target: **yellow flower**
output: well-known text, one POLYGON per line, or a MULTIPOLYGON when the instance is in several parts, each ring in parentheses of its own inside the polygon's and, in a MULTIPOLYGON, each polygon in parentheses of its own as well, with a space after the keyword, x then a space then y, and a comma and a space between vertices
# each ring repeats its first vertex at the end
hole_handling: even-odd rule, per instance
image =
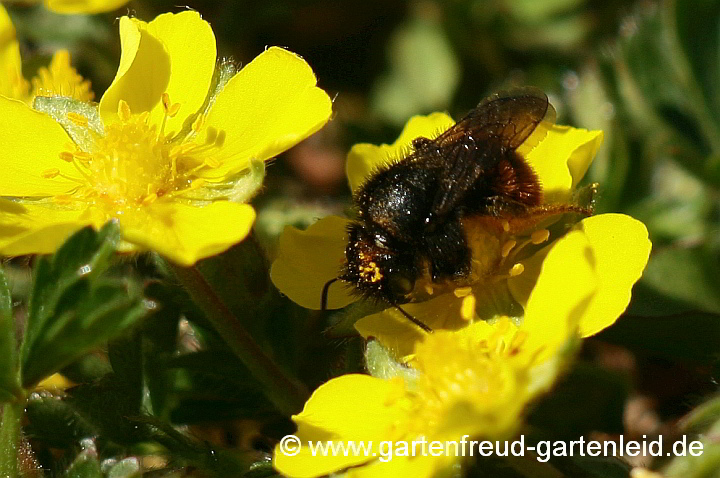
POLYGON ((564 368, 576 347, 578 322, 598 289, 599 282, 592 261, 590 244, 582 232, 573 232, 559 240, 544 262, 544 272, 529 299, 524 323, 518 327, 506 317, 497 319, 492 325, 480 320, 458 331, 437 331, 418 341, 406 372, 383 374, 383 378, 360 375, 347 375, 331 380, 316 390, 300 414, 293 417, 298 427, 296 434, 302 444, 299 455, 286 457, 279 446, 275 451, 274 465, 282 474, 296 478, 318 476, 346 469, 349 477, 407 476, 428 477, 447 469, 461 457, 470 455, 469 444, 459 445, 463 437, 478 440, 509 440, 518 432, 527 405, 540 394, 547 391, 564 368), (372 442, 374 456, 363 454, 312 456, 310 442, 372 442), (552 303, 543 300, 544 291, 557 287, 564 289, 565 300, 552 303), (568 255, 580 257, 572 276, 566 273, 565 259, 568 255), (416 442, 415 456, 400 456, 403 444, 416 442), (444 453, 432 457, 429 442, 441 442, 444 453), (381 442, 393 441, 392 448, 381 449, 381 442), (388 459, 390 450, 396 450, 392 459, 388 459))
MULTIPOLYGON (((604 214, 586 218, 573 225, 558 221, 556 225, 535 222, 518 226, 510 219, 500 227, 497 221, 469 231, 475 269, 483 271, 470 285, 447 292, 429 287, 424 301, 402 305, 405 310, 434 329, 460 329, 475 321, 507 316, 520 325, 523 321, 529 296, 539 282, 544 259, 569 229, 582 234, 589 243, 595 271, 599 278, 599 288, 580 321, 579 329, 583 336, 591 335, 612 324, 628 305, 632 286, 639 278, 647 262, 651 246, 643 223, 621 214, 604 214)), ((318 309, 323 285, 339 274, 347 241, 345 230, 348 219, 328 216, 303 231, 288 227, 281 238, 277 258, 272 267, 272 279, 283 293, 304 307, 318 309)), ((546 203, 567 203, 572 201, 576 186, 587 170, 602 140, 602 132, 554 125, 543 140, 533 148, 522 153, 540 178, 546 203)), ((411 141, 418 136, 433 137, 454 123, 446 114, 436 114, 411 118, 395 144, 377 146, 366 144, 355 145, 348 155, 347 170, 351 188, 354 192, 375 169, 400 157, 412 147, 411 141)), ((355 325, 362 335, 377 338, 399 356, 408 355, 424 334, 393 308, 359 320, 355 325)), ((328 298, 328 308, 343 307, 358 298, 350 288, 332 286, 328 298)), ((542 301, 551 304, 564 300, 565 290, 551 287, 543 291, 542 301)), ((569 256, 565 258, 565 274, 572 276, 584 257, 569 256)))
POLYGON ((296 55, 281 48, 269 48, 236 74, 231 64, 223 63, 216 73, 216 46, 211 27, 194 11, 177 14, 165 14, 148 23, 126 17, 119 19, 122 53, 116 77, 97 105, 61 97, 37 97, 33 109, 21 102, 0 97, 0 134, 4 146, 4 170, 0 185, 0 243, 0 253, 7 255, 52 252, 73 232, 89 224, 97 228, 112 218, 121 224, 124 251, 155 250, 182 266, 228 249, 247 235, 254 219, 253 207, 243 203, 257 190, 263 174, 263 163, 321 128, 331 115, 331 100, 316 84, 316 78, 307 63, 296 55))
POLYGON ((15 29, 6 10, 0 4, 0 95, 24 101, 31 105, 36 96, 50 96, 59 95, 71 97, 83 101, 91 101, 94 97, 89 81, 84 79, 71 65, 69 52, 65 50, 60 50, 55 53, 48 67, 42 67, 38 70, 37 75, 28 82, 23 76, 19 45, 15 35, 15 29))

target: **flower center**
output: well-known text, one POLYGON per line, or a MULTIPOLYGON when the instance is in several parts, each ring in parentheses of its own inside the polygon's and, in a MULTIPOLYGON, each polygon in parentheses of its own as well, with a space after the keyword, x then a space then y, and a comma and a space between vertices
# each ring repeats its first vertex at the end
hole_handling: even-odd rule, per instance
POLYGON ((455 432, 468 426, 478 427, 469 423, 482 423, 488 435, 502 434, 512 423, 507 420, 514 413, 508 413, 508 407, 514 410, 523 404, 512 404, 519 401, 520 385, 517 374, 512 365, 502 357, 509 353, 515 339, 511 337, 509 345, 506 341, 511 325, 507 319, 499 325, 491 336, 484 340, 452 332, 438 331, 429 335, 416 348, 416 367, 420 373, 413 401, 414 405, 409 426, 411 433, 426 434, 430 431, 436 433, 455 432))
MULTIPOLYGON (((160 126, 149 123, 150 113, 132 114, 126 101, 120 100, 118 108, 119 121, 106 126, 103 136, 88 127, 88 118, 75 113, 68 113, 68 119, 76 125, 86 129, 94 139, 89 151, 84 151, 72 143, 59 155, 62 160, 73 163, 81 177, 63 176, 79 184, 68 194, 54 197, 57 203, 83 202, 87 205, 100 207, 111 215, 121 214, 129 209, 138 209, 151 204, 161 198, 177 197, 204 186, 207 182, 196 175, 201 169, 219 166, 210 157, 203 160, 199 156, 206 157, 207 151, 220 145, 216 142, 199 144, 192 140, 203 125, 204 118, 201 113, 193 124, 191 132, 182 139, 166 138, 164 128, 167 119, 176 115, 181 105, 171 103, 167 94, 163 94, 164 117, 160 126)), ((60 175, 59 169, 44 171, 43 176, 50 178, 60 175)))

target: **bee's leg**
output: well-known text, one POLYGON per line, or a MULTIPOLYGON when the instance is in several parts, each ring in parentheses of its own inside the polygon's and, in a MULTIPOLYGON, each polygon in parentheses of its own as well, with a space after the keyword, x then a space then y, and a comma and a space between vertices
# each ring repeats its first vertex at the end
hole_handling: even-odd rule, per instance
POLYGON ((447 278, 454 279, 467 276, 471 269, 471 252, 467 244, 467 240, 461 222, 457 220, 453 220, 444 224, 441 230, 426 232, 422 239, 423 255, 429 260, 431 277, 435 281, 447 278))

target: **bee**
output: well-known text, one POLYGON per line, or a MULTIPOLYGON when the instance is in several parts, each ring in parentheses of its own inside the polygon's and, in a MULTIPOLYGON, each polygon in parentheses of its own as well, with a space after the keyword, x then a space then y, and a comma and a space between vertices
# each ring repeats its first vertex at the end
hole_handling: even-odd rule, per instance
POLYGON ((414 300, 417 281, 427 276, 431 283, 463 284, 472 274, 472 254, 466 229, 473 219, 495 219, 529 217, 540 212, 544 215, 577 209, 573 205, 543 206, 543 191, 537 176, 519 150, 528 151, 544 138, 555 119, 555 111, 544 93, 534 88, 523 88, 490 96, 451 127, 434 138, 419 137, 413 140, 410 153, 373 174, 353 197, 357 218, 348 225, 348 244, 345 251, 345 262, 339 277, 328 282, 323 291, 322 305, 325 310, 328 287, 338 279, 354 287, 360 295, 391 304, 427 332, 430 328, 405 312, 400 305, 414 300))

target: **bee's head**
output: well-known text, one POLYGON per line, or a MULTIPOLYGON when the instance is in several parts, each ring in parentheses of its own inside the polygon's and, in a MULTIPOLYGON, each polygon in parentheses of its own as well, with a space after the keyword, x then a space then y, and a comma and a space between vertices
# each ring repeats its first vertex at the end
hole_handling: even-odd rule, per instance
POLYGON ((354 285, 364 295, 378 299, 382 299, 394 304, 404 303, 410 300, 410 294, 413 290, 419 273, 413 254, 406 247, 389 237, 386 232, 377 226, 369 227, 360 223, 352 223, 348 230, 349 241, 345 252, 346 262, 340 279, 354 285))

